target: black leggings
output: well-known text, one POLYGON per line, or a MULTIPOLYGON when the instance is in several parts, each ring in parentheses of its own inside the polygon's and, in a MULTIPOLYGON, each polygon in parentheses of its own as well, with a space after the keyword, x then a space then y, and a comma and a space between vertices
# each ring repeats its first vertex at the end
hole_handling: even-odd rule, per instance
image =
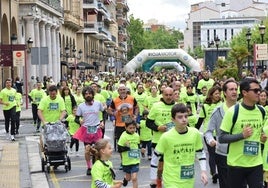
POLYGON ((16 106, 12 107, 11 109, 7 110, 3 110, 3 112, 5 120, 5 127, 6 133, 9 133, 9 126, 11 120, 11 131, 10 129, 11 135, 15 135, 15 128, 16 112, 16 106))
POLYGON ((15 122, 16 126, 16 134, 18 132, 20 124, 20 112, 22 111, 17 111, 16 114, 16 118, 15 122))
POLYGON ((38 105, 36 104, 32 104, 32 112, 34 123, 39 123, 39 125, 41 121, 38 116, 38 105))
POLYGON ((70 148, 72 148, 75 143, 76 151, 80 150, 79 149, 79 140, 72 137, 71 136, 70 148))
POLYGON ((249 188, 263 188, 263 166, 261 165, 257 165, 259 166, 251 167, 232 167, 228 166, 228 181, 231 188, 243 188, 247 187, 244 185, 247 183, 249 188))

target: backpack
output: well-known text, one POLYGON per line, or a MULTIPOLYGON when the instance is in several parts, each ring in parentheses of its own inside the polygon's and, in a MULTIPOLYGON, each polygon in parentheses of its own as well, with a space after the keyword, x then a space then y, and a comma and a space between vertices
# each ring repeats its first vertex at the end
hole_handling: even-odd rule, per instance
MULTIPOLYGON (((239 103, 238 103, 236 104, 235 104, 234 108, 234 112, 232 120, 232 126, 230 132, 231 134, 233 129, 233 128, 237 120, 239 109, 239 103)), ((262 106, 258 105, 257 106, 259 109, 261 111, 263 120, 264 120, 266 112, 265 111, 262 106)))

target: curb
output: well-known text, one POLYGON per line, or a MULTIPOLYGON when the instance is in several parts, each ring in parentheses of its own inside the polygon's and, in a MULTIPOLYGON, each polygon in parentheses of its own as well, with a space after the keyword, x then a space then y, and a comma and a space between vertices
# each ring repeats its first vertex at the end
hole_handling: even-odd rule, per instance
POLYGON ((45 188, 49 188, 49 186, 46 174, 45 172, 42 172, 41 161, 41 157, 38 139, 39 141, 39 136, 31 136, 27 138, 27 149, 29 165, 30 176, 31 178, 32 188, 41 188, 39 187, 45 188))

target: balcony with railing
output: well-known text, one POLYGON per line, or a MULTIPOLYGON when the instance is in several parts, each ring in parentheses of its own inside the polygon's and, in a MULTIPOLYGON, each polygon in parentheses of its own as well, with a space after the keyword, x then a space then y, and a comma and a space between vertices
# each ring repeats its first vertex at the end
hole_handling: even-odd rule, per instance
POLYGON ((98 10, 98 1, 96 0, 83 0, 83 9, 93 9, 98 10))
POLYGON ((98 32, 98 23, 95 21, 84 21, 84 27, 83 32, 86 33, 92 33, 97 34, 98 32))
POLYGON ((96 34, 92 36, 96 38, 98 39, 107 40, 112 40, 112 36, 109 30, 105 25, 103 22, 89 21, 85 21, 84 24, 83 34, 84 33, 96 34))
POLYGON ((128 25, 128 21, 127 18, 121 17, 117 17, 117 22, 118 26, 125 27, 128 25))
POLYGON ((99 34, 102 34, 106 36, 107 38, 107 39, 111 40, 111 34, 108 27, 107 28, 103 22, 98 22, 98 28, 99 34))
POLYGON ((69 26, 78 30, 82 28, 84 26, 83 21, 78 14, 75 13, 71 11, 65 10, 64 11, 64 24, 67 26, 69 26))
POLYGON ((19 3, 22 4, 30 3, 32 4, 41 2, 46 5, 53 9, 53 11, 56 11, 60 13, 63 13, 63 7, 61 5, 61 0, 20 0, 19 3))

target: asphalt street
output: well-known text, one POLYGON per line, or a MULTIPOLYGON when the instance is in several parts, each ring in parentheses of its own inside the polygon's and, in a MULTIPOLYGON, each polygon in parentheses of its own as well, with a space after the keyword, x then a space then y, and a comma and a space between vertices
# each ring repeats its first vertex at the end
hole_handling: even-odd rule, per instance
MULTIPOLYGON (((64 166, 59 166, 55 171, 52 167, 50 173, 42 172, 41 166, 41 158, 42 154, 39 149, 39 134, 35 133, 35 128, 30 121, 21 121, 20 133, 17 137, 17 142, 19 142, 20 158, 20 171, 21 187, 25 187, 44 188, 48 187, 51 188, 74 188, 72 187, 86 188, 90 187, 91 181, 91 177, 86 175, 86 164, 84 158, 84 152, 83 143, 80 142, 79 152, 79 156, 72 154, 68 153, 71 160, 71 171, 65 172, 64 166)), ((150 161, 146 158, 141 158, 140 170, 138 176, 139 188, 148 188, 150 183, 150 161)), ((120 158, 118 153, 114 152, 111 160, 114 166, 116 174, 116 179, 120 180, 124 178, 124 173, 119 169, 120 163, 120 158)), ((203 186, 200 180, 199 176, 200 172, 198 162, 195 166, 196 170, 196 180, 195 187, 200 188, 204 187, 211 188, 218 187, 218 184, 212 184, 210 176, 209 178, 209 182, 207 186, 203 186)), ((105 138, 110 139, 113 147, 113 128, 112 123, 108 121, 106 125, 106 131, 105 138)), ((5 135, 4 126, 2 122, 0 125, 0 139, 5 139, 5 135)), ((132 187, 132 183, 130 181, 128 187, 132 187)))

